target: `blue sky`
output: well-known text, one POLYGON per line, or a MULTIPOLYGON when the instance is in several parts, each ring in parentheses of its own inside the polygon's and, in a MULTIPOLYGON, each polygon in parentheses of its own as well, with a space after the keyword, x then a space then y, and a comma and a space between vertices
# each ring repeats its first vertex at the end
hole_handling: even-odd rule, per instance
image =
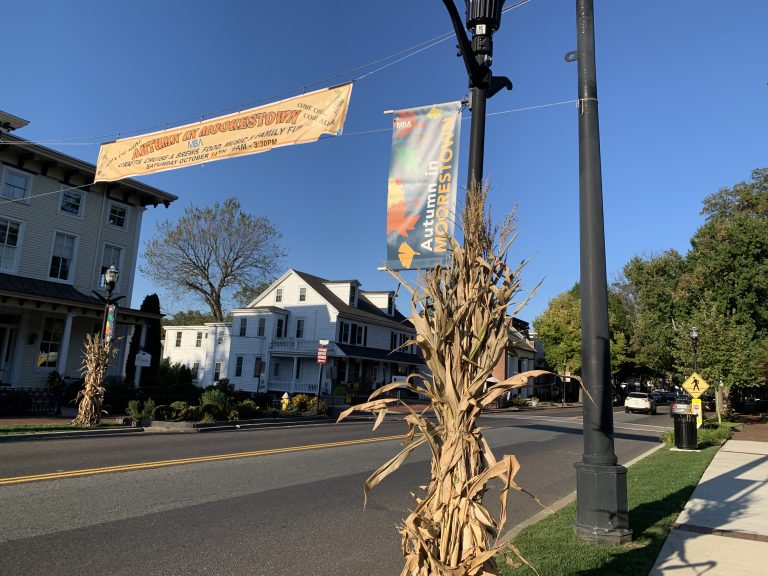
MULTIPOLYGON (((381 67, 385 62, 355 72, 343 73, 419 45, 452 29, 441 0, 282 2, 135 0, 131 2, 28 0, 3 4, 5 50, 0 108, 31 122, 16 134, 95 164, 100 142, 211 117, 295 94, 318 81, 334 77, 316 88, 353 79, 381 67)), ((768 45, 765 41, 768 3, 760 0, 648 0, 641 2, 595 0, 598 81, 608 277, 614 276, 632 256, 674 249, 687 252, 690 237, 701 223, 700 206, 705 195, 748 178, 752 169, 767 165, 765 136, 768 117, 768 45)), ((157 220, 176 220, 188 204, 203 205, 235 195, 248 212, 268 216, 282 231, 286 253, 282 269, 290 267, 332 279, 358 278, 367 290, 395 289, 395 281, 377 269, 386 257, 385 216, 392 119, 382 111, 459 100, 467 94, 466 75, 451 38, 355 82, 343 135, 304 145, 147 176, 140 179, 180 197, 170 208, 149 209, 144 216, 142 242, 153 236, 157 220)), ((497 218, 517 206, 520 236, 511 250, 510 262, 531 259, 522 276, 525 291, 543 280, 542 287, 520 316, 531 321, 545 309, 549 300, 578 281, 578 145, 575 65, 564 62, 563 54, 575 48, 575 0, 532 0, 505 14, 496 36, 493 71, 514 81, 514 91, 498 93, 488 104, 485 175, 493 180, 490 203, 497 218)), ((139 275, 132 301, 137 307, 145 295, 157 291, 166 313, 202 304, 177 303, 139 275)), ((462 126, 460 183, 466 182, 469 130, 468 116, 462 126)))

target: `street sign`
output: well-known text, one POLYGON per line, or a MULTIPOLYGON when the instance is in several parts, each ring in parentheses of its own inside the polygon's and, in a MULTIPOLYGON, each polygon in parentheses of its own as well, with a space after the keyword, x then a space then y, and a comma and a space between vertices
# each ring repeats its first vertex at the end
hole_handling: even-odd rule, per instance
POLYGON ((566 371, 565 374, 565 380, 566 382, 570 382, 570 378, 571 374, 570 371, 566 371))
POLYGON ((319 347, 317 353, 317 363, 319 364, 323 364, 327 363, 327 348, 325 347, 319 347))
POLYGON ((136 356, 135 361, 135 367, 149 367, 151 363, 151 355, 144 351, 139 351, 136 356))
POLYGON ((709 387, 708 383, 697 373, 695 372, 684 382, 683 387, 690 396, 695 399, 699 398, 709 387))
POLYGON ((697 421, 697 429, 701 427, 703 423, 702 400, 699 398, 692 400, 692 406, 693 412, 697 418, 696 423, 697 421))

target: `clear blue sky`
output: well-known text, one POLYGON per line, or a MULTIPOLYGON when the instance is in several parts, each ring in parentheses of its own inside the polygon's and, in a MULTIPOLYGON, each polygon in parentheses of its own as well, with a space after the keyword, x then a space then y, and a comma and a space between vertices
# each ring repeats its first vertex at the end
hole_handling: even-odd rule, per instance
MULTIPOLYGON (((214 116, 300 92, 302 87, 423 43, 452 29, 441 0, 352 1, 321 2, 165 1, 27 0, 3 3, 4 47, 1 109, 31 121, 18 135, 95 164, 99 142, 214 116)), ((684 252, 701 221, 701 200, 710 193, 748 178, 751 169, 767 165, 768 45, 765 40, 768 3, 761 0, 649 0, 638 2, 595 0, 597 60, 608 278, 614 276, 633 255, 658 253, 671 247, 684 252)), ((248 212, 266 215, 283 231, 287 256, 282 265, 333 279, 358 278, 368 290, 394 289, 394 280, 377 269, 385 258, 385 213, 392 119, 382 111, 461 99, 467 93, 465 72, 451 38, 355 83, 343 136, 255 155, 152 175, 141 179, 181 198, 170 207, 146 211, 141 243, 152 237, 157 220, 176 220, 189 203, 200 205, 235 195, 248 212)), ((564 62, 563 54, 575 48, 575 0, 532 0, 505 14, 495 40, 494 73, 512 78, 514 91, 499 93, 488 104, 485 174, 494 181, 490 201, 497 217, 517 205, 520 237, 511 250, 511 263, 532 258, 522 277, 526 291, 543 279, 543 287, 520 316, 531 321, 545 309, 549 300, 579 280, 577 109, 573 103, 509 112, 576 99, 576 65, 564 62)), ((137 307, 146 294, 158 291, 166 313, 184 309, 139 275, 132 301, 137 307)), ((460 182, 464 184, 469 138, 469 118, 463 121, 460 182)), ((329 79, 323 86, 353 79, 379 66, 329 79)))

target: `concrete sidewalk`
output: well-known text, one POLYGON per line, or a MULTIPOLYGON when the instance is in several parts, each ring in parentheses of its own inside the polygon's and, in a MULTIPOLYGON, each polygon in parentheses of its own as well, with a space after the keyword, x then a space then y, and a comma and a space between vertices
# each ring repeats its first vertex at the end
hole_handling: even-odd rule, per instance
POLYGON ((768 574, 768 442, 731 439, 726 442, 713 459, 666 540, 649 576, 687 576, 692 575, 754 576, 768 574))

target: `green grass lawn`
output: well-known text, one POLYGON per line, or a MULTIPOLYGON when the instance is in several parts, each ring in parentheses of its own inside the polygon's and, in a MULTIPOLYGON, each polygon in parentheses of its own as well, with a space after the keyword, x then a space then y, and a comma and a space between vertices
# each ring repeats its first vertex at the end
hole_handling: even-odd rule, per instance
MULTIPOLYGON (((557 576, 578 575, 582 576, 647 575, 654 563, 672 525, 684 507, 703 473, 719 448, 719 441, 727 437, 731 430, 706 430, 702 427, 699 431, 699 452, 674 452, 668 445, 630 467, 627 475, 629 519, 633 534, 633 542, 616 548, 586 543, 576 539, 573 532, 575 513, 575 501, 551 516, 525 529, 512 542, 542 576, 557 576)), ((523 564, 514 569, 499 558, 500 574, 507 576, 533 576, 535 572, 523 564)), ((516 560, 515 554, 507 553, 511 560, 516 560)))

